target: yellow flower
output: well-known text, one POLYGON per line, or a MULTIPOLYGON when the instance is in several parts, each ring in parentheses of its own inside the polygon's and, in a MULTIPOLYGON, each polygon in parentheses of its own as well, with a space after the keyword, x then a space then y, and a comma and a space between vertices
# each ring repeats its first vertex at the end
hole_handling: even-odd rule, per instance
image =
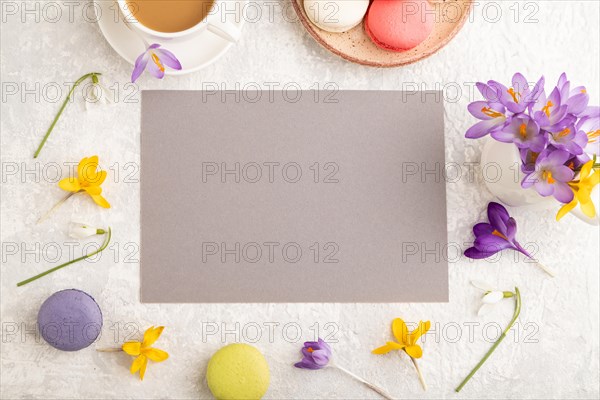
POLYGON ((408 329, 403 319, 397 318, 392 321, 392 332, 397 341, 398 342, 388 342, 383 346, 371 351, 375 354, 385 354, 394 350, 403 350, 412 358, 421 358, 422 354, 422 348, 416 343, 418 339, 428 331, 430 327, 430 321, 425 321, 427 322, 420 321, 418 326, 412 333, 408 333, 408 329))
POLYGON ((131 365, 130 372, 134 375, 139 369, 140 379, 143 380, 148 362, 148 359, 157 362, 161 362, 165 360, 169 357, 168 353, 162 350, 150 347, 160 336, 165 326, 156 327, 152 326, 144 332, 143 342, 127 342, 122 345, 122 350, 129 355, 136 357, 131 365))
POLYGON ((63 179, 58 184, 60 188, 73 194, 83 192, 88 193, 95 203, 104 208, 110 208, 110 205, 105 198, 101 194, 103 189, 99 186, 105 181, 107 175, 107 171, 98 171, 98 156, 94 156, 83 158, 79 163, 77 169, 77 177, 71 177, 63 179))
POLYGON ((592 160, 582 166, 579 176, 579 179, 568 183, 574 193, 574 197, 572 201, 562 207, 557 213, 556 220, 558 221, 579 204, 582 211, 588 217, 593 218, 596 216, 596 212, 594 204, 591 197, 591 193, 594 187, 600 183, 600 170, 593 170, 594 161, 592 160))

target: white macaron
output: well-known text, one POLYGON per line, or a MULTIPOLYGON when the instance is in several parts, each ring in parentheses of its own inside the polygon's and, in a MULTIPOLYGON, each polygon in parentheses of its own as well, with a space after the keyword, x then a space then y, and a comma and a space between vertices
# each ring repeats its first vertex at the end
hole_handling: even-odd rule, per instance
POLYGON ((367 11, 369 4, 369 0, 304 0, 304 8, 307 15, 311 22, 318 27, 326 31, 333 32, 344 32, 349 30, 361 23, 367 11))

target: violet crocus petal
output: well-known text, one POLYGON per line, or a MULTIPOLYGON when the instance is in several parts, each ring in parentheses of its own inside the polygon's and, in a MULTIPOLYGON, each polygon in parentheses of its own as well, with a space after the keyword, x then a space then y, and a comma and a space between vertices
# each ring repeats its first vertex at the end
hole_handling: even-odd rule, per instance
POLYGON ((548 141, 547 136, 546 134, 542 133, 535 135, 529 142, 529 147, 532 151, 540 153, 546 146, 548 141))
POLYGON ((498 101, 505 105, 506 106, 511 103, 513 103, 512 97, 509 93, 507 87, 499 82, 491 80, 492 81, 488 81, 488 86, 496 90, 496 93, 498 97, 498 101))
POLYGON ((144 52, 136 59, 134 67, 131 78, 132 83, 136 81, 146 68, 149 59, 149 55, 148 52, 144 52))
POLYGON ((474 247, 472 247, 465 250, 464 255, 469 258, 474 259, 484 259, 492 256, 498 252, 499 251, 483 251, 478 249, 474 247))
POLYGON ((499 102, 499 97, 496 89, 491 87, 490 86, 486 84, 481 82, 477 82, 476 85, 477 88, 483 97, 487 100, 493 102, 499 102))
POLYGON ((492 227, 493 227, 501 233, 506 235, 506 223, 510 217, 505 207, 498 203, 494 202, 489 202, 487 211, 488 219, 492 227))
POLYGON ((475 236, 483 235, 484 234, 491 234, 495 229, 493 226, 488 223, 478 223, 473 226, 473 232, 475 236))
MULTIPOLYGON (((490 133, 490 136, 494 139, 501 142, 506 143, 511 143, 515 142, 516 137, 515 132, 509 129, 508 131, 505 127, 505 129, 499 130, 494 131, 490 133)), ((517 144, 518 147, 521 144, 517 144)))
POLYGON ((539 174, 534 170, 533 170, 524 177, 521 183, 522 188, 526 188, 524 189, 531 188, 538 180, 539 182, 539 174))
POLYGON ((571 97, 567 100, 566 104, 568 108, 568 112, 573 114, 578 115, 584 111, 589 101, 589 95, 585 92, 581 92, 571 97))
POLYGON ((600 118, 600 106, 589 106, 578 116, 582 118, 587 117, 596 118, 600 118))
POLYGON ((305 359, 304 359, 299 362, 293 365, 297 368, 315 370, 322 369, 323 367, 305 359))
POLYGON ((173 69, 177 70, 181 70, 182 68, 180 61, 179 61, 173 53, 165 49, 158 49, 154 51, 158 56, 163 64, 173 69))
POLYGON ((320 344, 319 342, 311 341, 306 341, 308 342, 304 342, 304 348, 310 348, 308 347, 315 349, 315 348, 318 349, 320 348, 320 344))
POLYGON ((147 65, 147 71, 154 77, 158 79, 163 79, 165 74, 165 70, 163 65, 159 65, 159 63, 162 63, 160 59, 156 60, 157 55, 154 56, 156 57, 152 57, 153 53, 149 53, 151 58, 149 61, 147 65))
POLYGON ((157 43, 155 43, 151 44, 148 48, 148 50, 150 50, 157 49, 161 47, 161 45, 157 43))
POLYGON ((515 238, 517 229, 517 224, 515 219, 511 217, 506 223, 507 228, 507 232, 506 235, 509 241, 513 242, 515 238))
POLYGON ((496 252, 513 247, 512 243, 501 237, 493 234, 486 234, 477 237, 474 242, 474 247, 482 251, 487 252, 496 252))
POLYGON ((538 101, 539 96, 543 92, 545 83, 545 77, 541 76, 537 83, 533 87, 525 100, 526 102, 530 104, 538 101))
POLYGON ((574 194, 572 190, 566 183, 560 182, 556 182, 554 185, 554 189, 553 194, 556 199, 557 200, 562 203, 569 203, 574 199, 574 194))
POLYGON ((536 180, 533 185, 536 191, 541 195, 545 197, 552 195, 554 191, 554 186, 546 181, 541 179, 536 180))
POLYGON ((512 80, 512 86, 514 90, 518 93, 530 92, 529 91, 529 86, 526 78, 519 72, 518 72, 513 75, 512 80))
POLYGON ((332 351, 332 350, 329 344, 322 339, 320 338, 318 338, 318 342, 319 346, 320 349, 325 350, 331 357, 332 351))
POLYGON ((499 127, 503 126, 504 122, 505 122, 504 118, 493 118, 493 119, 481 121, 477 123, 468 129, 465 135, 466 138, 475 139, 480 138, 486 135, 499 127))
POLYGON ((545 160, 550 165, 561 165, 565 163, 570 157, 570 155, 568 152, 561 150, 557 150, 550 153, 545 160))
POLYGON ((328 354, 327 354, 326 350, 317 350, 312 353, 312 356, 314 363, 320 366, 325 366, 328 364, 330 355, 328 354))
POLYGON ((470 103, 467 107, 467 109, 471 115, 481 120, 488 120, 494 118, 482 112, 482 109, 489 107, 491 108, 488 102, 484 101, 477 101, 470 103))

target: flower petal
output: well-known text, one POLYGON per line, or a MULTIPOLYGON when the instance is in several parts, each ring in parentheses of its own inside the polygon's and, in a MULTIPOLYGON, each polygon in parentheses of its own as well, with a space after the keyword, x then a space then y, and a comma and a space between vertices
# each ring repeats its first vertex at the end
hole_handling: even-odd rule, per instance
POLYGON ((104 208, 110 208, 110 204, 108 202, 102 195, 90 195, 94 202, 100 206, 104 208))
POLYGON ((314 350, 311 355, 314 362, 316 364, 320 366, 324 366, 328 364, 329 360, 329 354, 324 350, 314 350))
POLYGON ((86 192, 91 196, 96 196, 101 194, 102 192, 102 188, 98 186, 87 186, 82 189, 86 192))
POLYGON ((164 329, 164 326, 160 326, 155 328, 152 326, 145 331, 143 341, 143 347, 148 347, 155 343, 162 333, 164 329))
POLYGON ((494 231, 494 227, 493 227, 488 223, 476 223, 478 224, 474 225, 473 230, 474 234, 477 236, 484 234, 490 234, 494 231))
POLYGON ((505 121, 504 117, 495 118, 481 121, 470 127, 467 131, 465 135, 466 138, 474 139, 483 137, 489 133, 493 130, 503 125, 505 121))
POLYGON ((504 296, 503 292, 499 291, 492 291, 483 296, 482 301, 485 304, 493 304, 497 303, 502 300, 504 296))
POLYGON ((324 368, 306 359, 304 359, 299 362, 294 364, 295 367, 298 368, 304 369, 317 370, 322 368, 324 368))
POLYGON ((395 318, 392 322, 392 331, 393 335, 400 344, 407 344, 408 334, 408 329, 404 321, 399 318, 395 318))
POLYGON ((554 185, 554 189, 553 194, 556 199, 562 203, 570 203, 574 198, 574 193, 572 189, 565 183, 561 182, 556 182, 554 185))
POLYGON ((99 165, 98 160, 98 156, 96 155, 88 158, 83 158, 78 165, 77 171, 79 180, 87 182, 90 176, 95 176, 99 165))
POLYGON ((181 70, 182 66, 180 62, 173 53, 165 49, 156 49, 154 52, 158 55, 162 63, 167 66, 173 69, 177 70, 181 70))
POLYGON ((408 346, 403 350, 405 350, 407 354, 413 358, 417 359, 422 357, 422 348, 418 345, 410 345, 412 346, 408 346))
POLYGON ((148 61, 150 57, 147 51, 145 51, 136 59, 134 68, 132 72, 131 81, 133 83, 136 81, 146 68, 148 61))
POLYGON ((141 353, 141 343, 139 342, 124 342, 122 346, 122 350, 126 353, 132 356, 139 356, 141 353))
POLYGON ((385 345, 380 347, 373 350, 372 351, 373 354, 386 354, 395 349, 392 348, 392 347, 387 344, 385 345))
POLYGON ((430 321, 420 321, 418 326, 413 332, 409 334, 408 338, 408 342, 410 345, 414 345, 421 336, 425 334, 429 329, 431 324, 430 321))
POLYGON ((558 221, 561 219, 573 209, 575 208, 578 203, 577 199, 575 197, 570 203, 566 204, 560 208, 556 216, 556 220, 558 221))
POLYGON ((78 179, 74 177, 70 177, 68 178, 62 179, 58 184, 60 188, 66 191, 73 192, 78 192, 81 188, 80 184, 78 179))
POLYGON ((492 256, 498 252, 500 250, 494 250, 490 249, 484 250, 477 249, 476 247, 472 247, 465 250, 464 255, 469 258, 474 259, 484 259, 492 256))
POLYGON ((161 362, 167 359, 168 359, 169 355, 168 353, 162 350, 155 348, 145 348, 142 350, 142 354, 149 358, 151 360, 155 362, 161 362))
POLYGON ((136 357, 132 364, 130 368, 130 373, 134 374, 141 369, 142 365, 147 363, 147 358, 143 355, 138 355, 140 356, 136 357))

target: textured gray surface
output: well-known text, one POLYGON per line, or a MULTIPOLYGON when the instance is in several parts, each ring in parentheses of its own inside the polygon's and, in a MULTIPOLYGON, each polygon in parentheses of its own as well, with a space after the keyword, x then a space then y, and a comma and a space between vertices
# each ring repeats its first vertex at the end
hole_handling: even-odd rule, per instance
MULTIPOLYGON (((1 280, 1 398, 210 398, 203 371, 211 354, 226 342, 255 339, 257 323, 262 335, 256 345, 265 353, 273 372, 268 398, 376 398, 375 394, 333 371, 299 371, 290 366, 299 358, 299 343, 294 343, 298 323, 304 339, 313 337, 317 322, 323 337, 336 328, 334 349, 339 363, 387 388, 391 393, 404 398, 599 398, 598 231, 569 216, 557 224, 553 215, 522 209, 511 210, 518 221, 520 241, 538 243, 540 258, 560 273, 554 280, 508 254, 497 264, 461 260, 450 268, 450 304, 342 304, 140 305, 138 253, 126 259, 139 241, 139 186, 134 164, 139 161, 139 95, 125 85, 132 69, 111 50, 95 24, 85 22, 81 13, 84 3, 78 3, 72 24, 64 7, 62 21, 36 23, 31 14, 21 23, 21 15, 6 18, 1 34, 2 81, 33 88, 55 82, 61 86, 94 69, 104 73, 104 84, 118 89, 119 103, 86 111, 80 94, 68 108, 36 165, 30 157, 59 106, 49 85, 47 97, 12 95, 2 102, 2 163, 17 169, 17 175, 2 174, 2 242, 15 243, 46 255, 44 262, 36 263, 32 253, 21 264, 22 251, 3 260, 1 280), (117 331, 121 342, 130 331, 129 321, 143 329, 154 323, 168 326, 157 346, 171 352, 169 361, 149 365, 144 383, 128 373, 130 358, 121 354, 95 352, 92 347, 73 354, 58 352, 22 329, 32 329, 39 306, 53 291, 75 287, 92 294, 104 310, 105 328, 97 347, 112 346, 117 331), (62 196, 49 165, 71 162, 96 152, 110 176, 103 188, 114 209, 103 211, 85 198, 73 199, 42 225, 35 225, 38 216, 62 196), (480 319, 475 316, 479 293, 467 283, 472 279, 482 279, 501 288, 521 287, 524 304, 516 342, 510 336, 458 397, 452 390, 491 345, 483 337, 486 322, 488 338, 496 335, 496 324, 505 324, 511 312, 511 302, 503 303, 493 314, 480 319), (115 247, 94 263, 80 263, 18 290, 14 283, 68 257, 66 227, 70 218, 115 227, 115 247), (375 356, 369 352, 390 338, 389 321, 398 315, 411 322, 430 318, 438 335, 428 335, 421 367, 430 387, 423 393, 410 363, 397 355, 375 356), (57 257, 58 248, 46 245, 58 242, 63 250, 57 257), (467 324, 477 323, 470 338, 467 324), (21 176, 25 168, 35 171, 39 171, 21 176)), ((461 33, 438 54, 417 64, 398 69, 379 70, 347 64, 320 49, 297 23, 283 20, 279 3, 272 7, 277 14, 270 23, 266 4, 261 21, 245 24, 243 40, 215 65, 192 75, 158 82, 144 76, 138 84, 147 89, 201 89, 206 82, 233 88, 238 85, 296 82, 305 89, 332 82, 345 89, 378 89, 442 88, 446 89, 446 158, 459 164, 478 161, 482 142, 464 140, 463 133, 473 121, 466 112, 472 81, 491 79, 508 81, 514 71, 521 71, 532 80, 542 73, 553 83, 564 69, 573 82, 586 84, 595 104, 599 101, 599 10, 597 2, 508 2, 497 3, 502 13, 497 22, 493 7, 478 6, 461 33), (524 20, 534 11, 537 22, 524 20)), ((491 198, 476 170, 475 180, 462 179, 447 191, 449 241, 460 243, 472 241, 471 225, 483 216, 485 205, 491 198)), ((284 1, 286 16, 294 13, 284 1)))

